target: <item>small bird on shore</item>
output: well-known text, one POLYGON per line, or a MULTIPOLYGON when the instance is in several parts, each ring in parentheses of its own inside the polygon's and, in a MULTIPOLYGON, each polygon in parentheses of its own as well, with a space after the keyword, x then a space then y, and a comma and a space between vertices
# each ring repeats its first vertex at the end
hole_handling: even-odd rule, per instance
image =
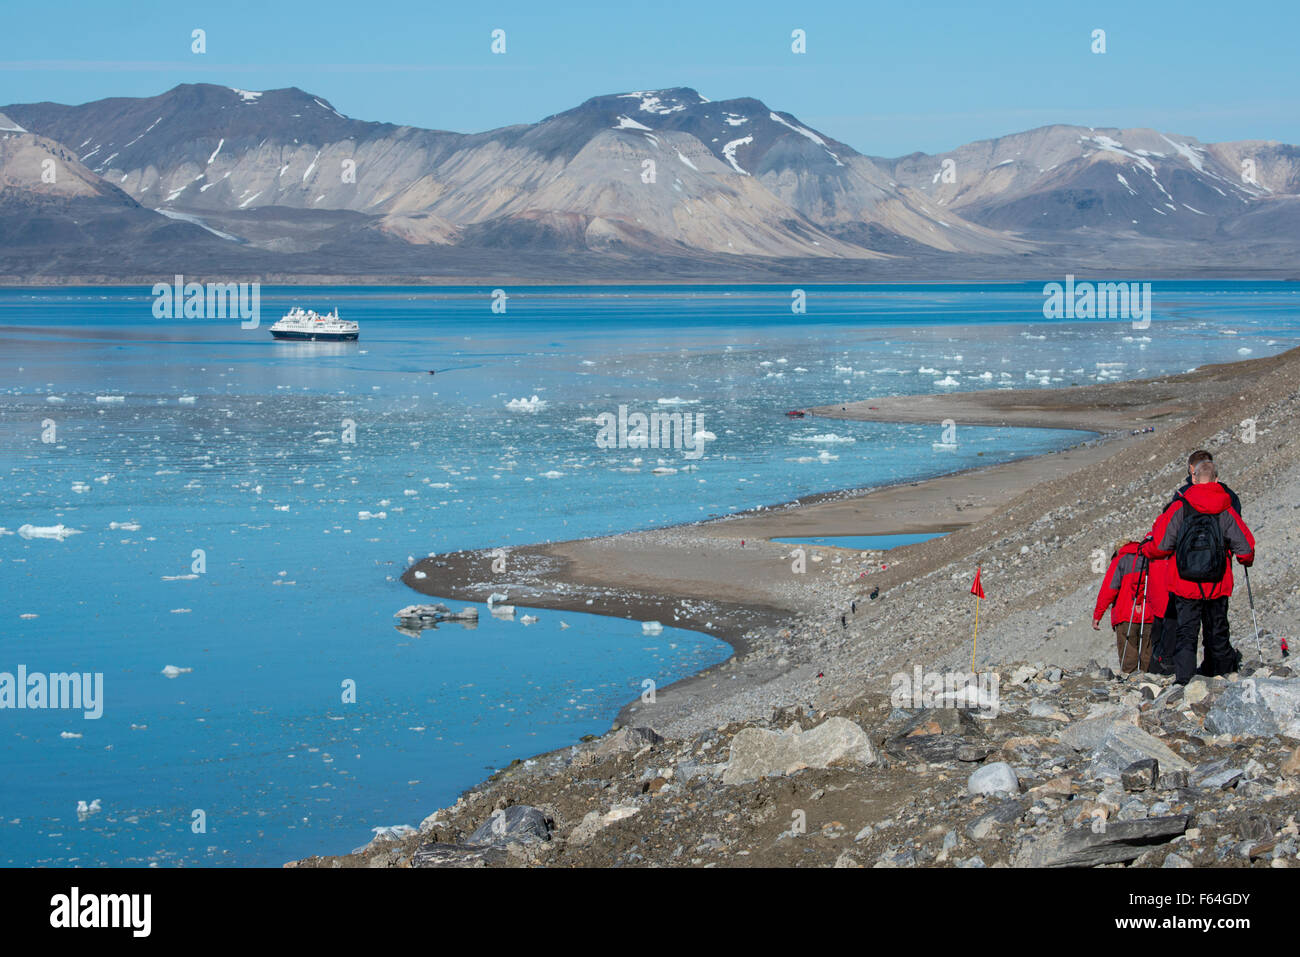
POLYGON ((851 612, 856 615, 856 601, 854 600, 855 601, 851 601, 851 612))
POLYGON ((847 623, 846 616, 842 614, 841 619, 842 627, 846 629, 847 627, 847 623))
POLYGON ((879 588, 877 585, 870 594, 869 597, 872 601, 873 600, 877 599, 879 595, 879 588))

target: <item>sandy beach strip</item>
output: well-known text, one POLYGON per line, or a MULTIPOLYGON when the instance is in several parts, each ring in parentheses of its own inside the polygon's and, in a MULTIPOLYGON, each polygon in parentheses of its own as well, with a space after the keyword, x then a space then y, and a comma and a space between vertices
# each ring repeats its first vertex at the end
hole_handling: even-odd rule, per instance
MULTIPOLYGON (((1203 367, 1193 372, 1155 379, 1040 390, 1001 390, 937 396, 880 398, 812 410, 818 415, 886 421, 955 421, 960 425, 1013 425, 1102 431, 1100 436, 1068 449, 984 468, 874 489, 837 491, 720 518, 661 529, 507 549, 507 573, 493 574, 490 550, 449 553, 425 559, 406 571, 402 580, 420 593, 446 599, 483 602, 494 591, 506 591, 512 604, 541 609, 581 611, 704 631, 732 644, 735 654, 731 660, 659 691, 656 727, 669 727, 717 693, 731 695, 786 674, 796 681, 818 668, 799 651, 810 622, 838 624, 839 609, 877 587, 884 591, 919 579, 979 548, 987 536, 972 532, 1027 497, 1069 495, 1078 475, 1103 473, 1118 456, 1163 441, 1211 412, 1263 400, 1241 394, 1265 380, 1291 377, 1300 365, 1300 348, 1278 356, 1203 367), (805 573, 791 572, 792 547, 770 539, 952 531, 946 537, 881 552, 809 547, 805 573), (1129 434, 1155 424, 1156 433, 1129 434)), ((634 701, 619 718, 626 722, 639 708, 634 701)), ((1184 440, 1172 438, 1182 455, 1184 440)))

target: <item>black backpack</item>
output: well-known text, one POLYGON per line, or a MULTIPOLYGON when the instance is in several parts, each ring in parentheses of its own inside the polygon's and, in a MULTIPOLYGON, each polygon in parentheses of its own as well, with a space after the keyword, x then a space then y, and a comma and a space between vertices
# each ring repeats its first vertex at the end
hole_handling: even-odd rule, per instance
POLYGON ((1227 561, 1227 553, 1218 515, 1199 512, 1179 493, 1177 498, 1183 501, 1185 515, 1175 550, 1176 565, 1179 576, 1186 581, 1201 583, 1215 583, 1223 578, 1227 561))

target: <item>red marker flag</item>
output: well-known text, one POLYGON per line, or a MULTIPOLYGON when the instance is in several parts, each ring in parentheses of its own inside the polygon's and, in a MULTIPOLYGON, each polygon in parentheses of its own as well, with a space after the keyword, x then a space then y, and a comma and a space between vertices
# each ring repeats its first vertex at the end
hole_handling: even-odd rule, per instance
POLYGON ((977 565, 977 572, 970 590, 972 594, 974 594, 981 599, 985 598, 985 594, 982 588, 981 581, 980 567, 977 565))

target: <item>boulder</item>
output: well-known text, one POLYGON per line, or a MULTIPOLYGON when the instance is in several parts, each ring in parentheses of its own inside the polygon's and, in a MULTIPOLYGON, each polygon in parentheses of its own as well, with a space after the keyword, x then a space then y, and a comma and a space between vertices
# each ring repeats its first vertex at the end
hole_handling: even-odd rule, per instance
POLYGON ((465 843, 472 847, 549 840, 552 825, 545 813, 538 808, 526 805, 513 805, 501 810, 497 810, 472 833, 465 843))
POLYGON ((1099 822, 1099 827, 1060 828, 1022 847, 1013 863, 1019 867, 1087 867, 1135 860, 1151 847, 1163 844, 1187 830, 1189 818, 1186 814, 1117 822, 1099 822))
POLYGON ((1246 678, 1231 684, 1218 696, 1205 719, 1205 727, 1210 733, 1265 737, 1279 733, 1294 738, 1300 738, 1300 678, 1246 678))
POLYGON ((664 738, 651 728, 643 726, 622 728, 602 739, 595 749, 595 755, 599 760, 622 752, 635 752, 646 746, 655 746, 663 743, 664 738))
POLYGON ((1121 782, 1126 791, 1140 791, 1148 789, 1154 786, 1159 775, 1159 762, 1153 758, 1145 758, 1131 764, 1121 771, 1121 782))
POLYGON ((1156 738, 1135 725, 1122 721, 1113 723, 1094 751, 1088 770, 1092 777, 1120 779, 1123 770, 1135 762, 1150 758, 1156 760, 1161 768, 1172 770, 1190 770, 1192 765, 1156 738))
POLYGON ((1014 769, 1007 762, 996 762, 982 766, 969 776, 967 788, 970 795, 1004 793, 1015 794, 1020 792, 1020 784, 1014 769))
POLYGON ((867 766, 875 763, 876 756, 868 736, 858 725, 842 717, 833 717, 805 732, 794 724, 783 733, 757 728, 744 728, 733 738, 730 748, 730 757, 722 778, 724 784, 739 784, 751 782, 765 776, 782 776, 806 768, 823 768, 841 764, 867 766))

